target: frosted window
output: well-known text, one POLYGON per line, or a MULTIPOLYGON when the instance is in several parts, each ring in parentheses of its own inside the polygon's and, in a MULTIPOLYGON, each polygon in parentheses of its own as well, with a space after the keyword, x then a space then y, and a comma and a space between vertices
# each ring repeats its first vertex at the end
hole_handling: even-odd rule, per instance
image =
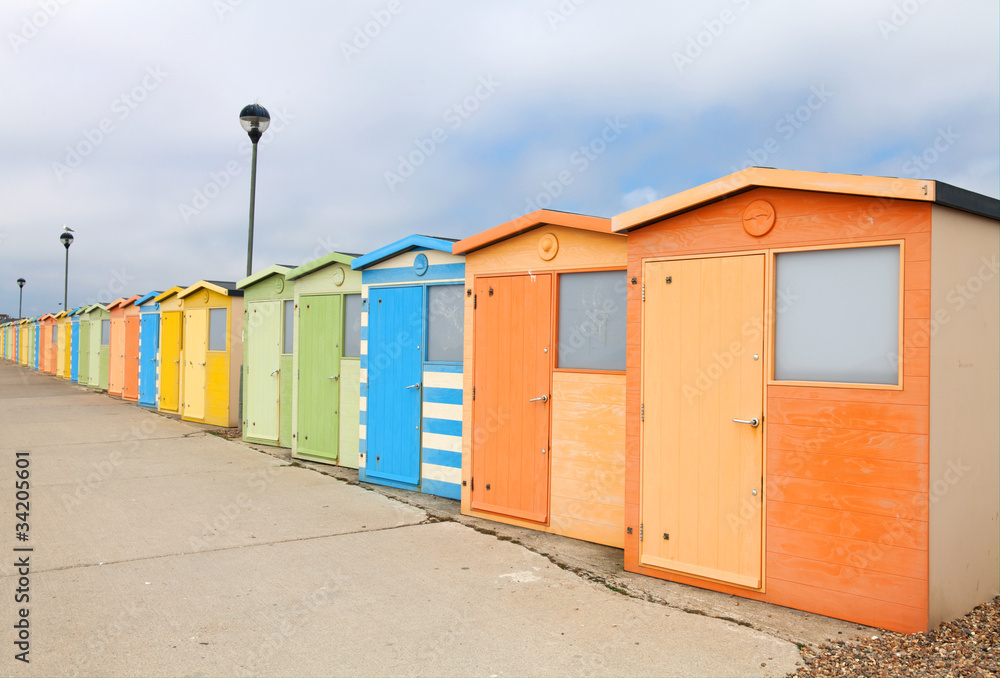
POLYGON ((294 320, 294 300, 285 300, 283 303, 283 325, 282 354, 291 354, 293 350, 294 320))
POLYGON ((361 294, 347 294, 345 298, 344 327, 344 344, 343 357, 360 357, 361 351, 361 294))
POLYGON ((53 343, 57 343, 58 339, 58 327, 54 325, 53 325, 51 329, 52 329, 52 341, 53 343))
POLYGON ((102 319, 101 324, 101 345, 105 346, 109 345, 110 341, 110 319, 102 319))
POLYGON ((569 273, 560 275, 559 290, 559 333, 558 368, 625 371, 626 364, 626 271, 605 271, 601 272, 569 273))
POLYGON ((463 362, 464 310, 463 285, 434 285, 428 287, 428 346, 427 361, 463 362))
POLYGON ((214 308, 209 310, 209 336, 208 351, 226 351, 226 337, 227 309, 223 308, 214 308))
POLYGON ((898 245, 781 253, 776 255, 775 342, 775 380, 881 384, 898 384, 900 250, 898 245))

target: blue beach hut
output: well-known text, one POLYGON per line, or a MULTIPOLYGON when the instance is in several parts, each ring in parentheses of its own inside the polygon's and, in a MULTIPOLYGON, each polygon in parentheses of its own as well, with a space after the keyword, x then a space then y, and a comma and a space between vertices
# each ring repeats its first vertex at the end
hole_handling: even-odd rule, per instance
POLYGON ((139 338, 138 399, 138 404, 147 407, 156 407, 158 403, 158 392, 160 331, 160 323, 159 304, 155 299, 163 292, 157 291, 151 291, 137 300, 134 305, 139 308, 140 315, 139 338))

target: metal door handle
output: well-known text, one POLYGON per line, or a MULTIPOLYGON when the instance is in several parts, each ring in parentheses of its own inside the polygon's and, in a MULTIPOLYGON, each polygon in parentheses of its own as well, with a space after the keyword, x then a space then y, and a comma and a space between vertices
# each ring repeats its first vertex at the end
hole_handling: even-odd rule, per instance
POLYGON ((415 384, 405 387, 407 389, 411 389, 415 388, 419 390, 420 388, 420 384, 418 383, 416 384, 415 384))
POLYGON ((760 422, 758 418, 755 417, 749 420, 735 419, 731 420, 736 423, 747 424, 755 428, 759 426, 760 422))
POLYGON ((270 376, 274 376, 276 374, 280 371, 280 368, 275 370, 270 373, 270 376))
POLYGON ((533 402, 540 401, 544 403, 548 401, 548 395, 544 395, 536 398, 529 399, 529 402, 533 402))
POLYGON ((207 363, 205 362, 200 362, 202 363, 197 363, 202 366, 206 366, 207 363))
POLYGON ((174 360, 171 362, 175 363, 179 363, 181 361, 177 360, 174 360))
POLYGON ((339 380, 339 375, 333 375, 335 376, 330 376, 326 378, 328 379, 339 380))

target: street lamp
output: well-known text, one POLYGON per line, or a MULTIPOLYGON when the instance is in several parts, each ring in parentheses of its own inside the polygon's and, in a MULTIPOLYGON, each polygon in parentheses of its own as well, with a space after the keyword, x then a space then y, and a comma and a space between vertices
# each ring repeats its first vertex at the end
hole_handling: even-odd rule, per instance
POLYGON ((244 107, 240 113, 240 124, 248 134, 252 142, 251 182, 250 191, 249 224, 247 262, 246 276, 250 277, 252 270, 253 236, 254 224, 255 185, 257 154, 257 143, 269 125, 270 119, 268 111, 258 104, 251 104, 244 107))
POLYGON ((66 250, 65 261, 64 294, 63 309, 68 308, 67 304, 68 292, 68 251, 75 237, 70 233, 68 228, 64 226, 64 231, 60 236, 60 240, 63 244, 66 250))
POLYGON ((20 320, 22 316, 23 287, 27 281, 23 278, 18 278, 16 281, 19 287, 19 306, 18 319, 20 320))

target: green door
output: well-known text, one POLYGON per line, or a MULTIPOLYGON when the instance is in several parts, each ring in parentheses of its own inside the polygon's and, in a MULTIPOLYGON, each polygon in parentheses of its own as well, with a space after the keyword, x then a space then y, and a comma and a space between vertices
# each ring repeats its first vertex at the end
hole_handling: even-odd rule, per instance
POLYGON ((281 315, 282 301, 251 301, 247 306, 245 353, 244 362, 245 395, 244 410, 244 436, 277 445, 280 431, 279 421, 281 334, 281 315))
POLYGON ((342 353, 342 295, 302 295, 299 300, 298 317, 298 358, 295 456, 318 458, 323 461, 333 462, 338 459, 340 360, 342 353))

